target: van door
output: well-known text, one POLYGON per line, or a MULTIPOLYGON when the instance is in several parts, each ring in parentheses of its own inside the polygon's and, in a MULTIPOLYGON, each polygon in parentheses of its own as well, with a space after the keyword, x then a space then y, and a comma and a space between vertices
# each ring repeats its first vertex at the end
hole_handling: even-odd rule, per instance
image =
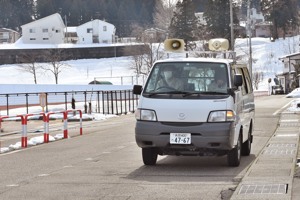
POLYGON ((236 73, 238 74, 242 74, 243 78, 243 83, 241 87, 241 92, 240 101, 238 100, 240 103, 240 112, 238 113, 240 117, 241 121, 241 125, 243 126, 243 142, 247 140, 248 138, 248 134, 250 127, 251 122, 254 117, 254 97, 251 79, 250 75, 246 66, 244 67, 240 67, 236 68, 236 73))

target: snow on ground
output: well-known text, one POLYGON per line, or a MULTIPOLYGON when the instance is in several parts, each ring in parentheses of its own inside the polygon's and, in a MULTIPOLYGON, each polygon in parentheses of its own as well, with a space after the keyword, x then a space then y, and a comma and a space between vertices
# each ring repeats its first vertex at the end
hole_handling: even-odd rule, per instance
MULTIPOLYGON (((65 62, 69 67, 65 68, 59 75, 58 83, 61 84, 72 86, 75 92, 76 87, 82 87, 82 85, 86 85, 97 77, 97 80, 104 80, 113 82, 116 85, 128 85, 130 86, 136 83, 132 77, 136 77, 134 71, 131 67, 132 65, 132 61, 130 57, 115 57, 117 58, 94 59, 70 60, 65 62)), ((252 48, 253 65, 252 72, 259 71, 264 72, 264 79, 260 84, 258 90, 265 91, 269 91, 269 87, 274 84, 273 80, 270 86, 267 80, 275 78, 275 74, 282 73, 283 71, 283 63, 278 59, 281 57, 295 52, 299 52, 298 46, 299 42, 299 36, 284 39, 279 39, 272 43, 269 38, 252 38, 251 44, 252 48)), ((34 84, 32 74, 20 71, 17 64, 10 64, 8 65, 0 65, 0 85, 1 83, 0 93, 3 93, 6 84, 17 84, 9 89, 11 92, 11 88, 20 89, 21 85, 26 84, 34 84)), ((237 56, 244 55, 249 55, 249 39, 237 39, 235 45, 235 51, 237 52, 237 56)), ((49 73, 46 73, 39 71, 37 80, 39 85, 34 85, 33 87, 41 86, 41 84, 50 85, 55 83, 53 74, 49 73)), ((31 46, 27 46, 17 43, 18 44, 6 45, 0 45, 0 49, 34 48, 31 46)), ((83 117, 87 117, 99 120, 104 120, 114 116, 96 114, 83 117)), ((0 148, 2 153, 12 149, 19 149, 21 144, 18 143, 9 147, 0 148)), ((290 108, 287 109, 290 111, 300 111, 297 107, 299 100, 295 99, 290 108)), ((39 144, 43 142, 41 137, 34 138, 27 144, 34 145, 39 144)), ((62 137, 62 134, 50 138, 53 141, 62 137)), ((36 45, 35 48, 48 48, 48 47, 36 45)), ((36 112, 40 112, 39 108, 37 108, 36 112)), ((45 63, 41 63, 41 65, 48 65, 45 63)), ((58 109, 57 105, 55 109, 58 109)))

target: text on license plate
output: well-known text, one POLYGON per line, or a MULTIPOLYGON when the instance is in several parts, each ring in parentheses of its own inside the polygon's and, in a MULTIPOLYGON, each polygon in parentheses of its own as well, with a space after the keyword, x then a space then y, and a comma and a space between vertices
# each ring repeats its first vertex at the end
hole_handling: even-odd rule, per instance
POLYGON ((170 133, 170 144, 191 144, 191 133, 170 133))

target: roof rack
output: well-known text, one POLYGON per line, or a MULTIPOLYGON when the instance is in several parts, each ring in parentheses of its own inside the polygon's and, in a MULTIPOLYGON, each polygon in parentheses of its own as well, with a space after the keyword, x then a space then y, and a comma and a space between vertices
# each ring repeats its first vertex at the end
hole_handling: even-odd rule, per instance
POLYGON ((194 52, 192 52, 196 55, 194 56, 205 58, 218 58, 229 59, 236 60, 236 52, 232 51, 203 51, 197 52, 198 51, 194 52))
MULTIPOLYGON (((209 40, 208 45, 210 51, 194 52, 193 52, 195 56, 199 57, 210 58, 219 58, 236 60, 236 52, 232 51, 228 51, 229 45, 229 43, 227 39, 219 38, 215 38, 217 39, 213 39, 209 40)), ((174 53, 185 53, 187 58, 192 52, 186 52, 184 49, 185 45, 184 40, 180 39, 166 39, 164 43, 165 50, 174 53)), ((169 58, 169 53, 168 56, 169 58)))

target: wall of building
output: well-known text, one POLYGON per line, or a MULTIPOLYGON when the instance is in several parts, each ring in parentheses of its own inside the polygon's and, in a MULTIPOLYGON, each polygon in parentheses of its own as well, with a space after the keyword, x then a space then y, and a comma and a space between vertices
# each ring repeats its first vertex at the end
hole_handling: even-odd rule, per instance
POLYGON ((106 58, 126 56, 130 56, 134 55, 138 52, 142 52, 146 45, 139 44, 134 45, 105 47, 98 47, 76 48, 68 48, 46 49, 26 49, 26 51, 23 49, 0 49, 0 64, 28 63, 29 60, 23 59, 24 56, 34 58, 35 62, 50 62, 52 57, 44 55, 49 55, 49 51, 59 51, 61 56, 61 60, 81 59, 98 58, 106 58))
POLYGON ((78 39, 78 43, 81 44, 104 43, 113 43, 113 37, 115 33, 115 29, 114 26, 108 23, 104 22, 100 20, 93 20, 93 21, 86 23, 80 26, 79 25, 77 29, 78 39), (106 31, 104 31, 104 27, 106 27, 106 31), (90 29, 91 31, 89 32, 86 30, 90 29), (97 38, 96 42, 95 39, 95 38, 97 38))

